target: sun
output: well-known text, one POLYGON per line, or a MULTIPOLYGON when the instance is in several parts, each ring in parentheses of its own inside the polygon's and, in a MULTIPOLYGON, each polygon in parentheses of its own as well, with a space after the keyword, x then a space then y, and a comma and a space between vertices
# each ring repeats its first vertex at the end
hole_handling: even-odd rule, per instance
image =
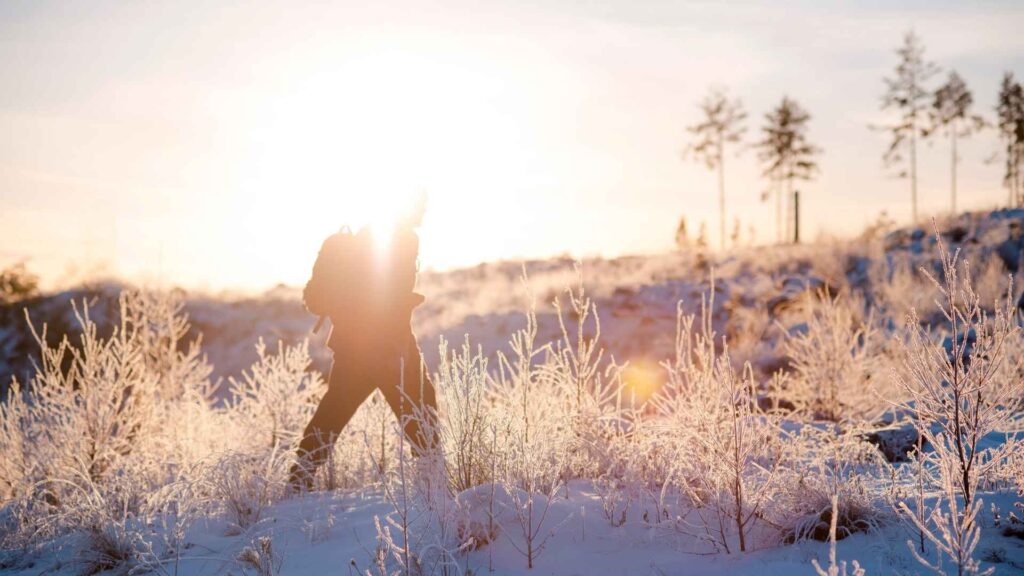
POLYGON ((388 230, 425 190, 429 196, 425 228, 421 233, 421 261, 434 268, 484 260, 500 250, 502 239, 486 236, 467 241, 464 228, 499 207, 492 198, 500 198, 504 209, 514 207, 518 178, 539 172, 531 163, 530 125, 523 80, 464 49, 431 40, 376 38, 345 46, 333 56, 320 58, 267 99, 253 132, 248 166, 244 169, 248 184, 238 199, 244 216, 253 221, 253 229, 274 230, 279 242, 266 258, 289 268, 281 273, 295 283, 308 274, 306 258, 298 258, 342 226, 388 230))

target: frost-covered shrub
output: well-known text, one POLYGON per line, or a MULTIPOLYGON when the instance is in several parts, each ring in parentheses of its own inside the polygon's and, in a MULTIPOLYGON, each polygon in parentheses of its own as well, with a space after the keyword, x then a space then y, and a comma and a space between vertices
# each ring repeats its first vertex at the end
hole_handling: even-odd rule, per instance
POLYGON ((448 481, 455 492, 461 492, 478 485, 494 481, 494 461, 498 456, 492 452, 493 447, 489 437, 496 416, 491 401, 491 378, 487 369, 487 361, 480 350, 474 351, 467 338, 459 351, 449 352, 447 341, 441 340, 439 354, 441 361, 433 381, 438 401, 444 417, 439 423, 439 435, 447 462, 448 481))
POLYGON ((20 386, 16 381, 9 390, 6 398, 0 404, 0 502, 4 502, 22 494, 27 484, 27 478, 40 478, 40 473, 33 469, 41 464, 33 456, 32 452, 36 450, 32 437, 32 414, 20 386))
MULTIPOLYGON (((1001 260, 993 257, 981 266, 971 272, 975 274, 971 281, 981 307, 990 310, 1002 306, 1008 295, 1008 274, 1001 260)), ((1010 293, 1011 298, 1016 295, 1011 286, 1010 293)))
POLYGON ((262 536, 254 540, 237 555, 236 560, 241 564, 253 570, 257 576, 275 576, 280 573, 284 558, 273 548, 273 539, 269 536, 262 536))
POLYGON ((296 447, 301 439, 302 432, 312 416, 318 402, 325 392, 325 385, 318 372, 309 371, 311 360, 308 353, 308 343, 304 341, 294 346, 286 346, 279 340, 276 354, 268 353, 265 342, 260 338, 256 344, 258 359, 248 371, 244 371, 240 379, 229 378, 228 387, 230 395, 229 410, 238 419, 238 423, 255 446, 288 450, 296 447))
MULTIPOLYGON (((950 254, 937 236, 943 279, 933 281, 941 296, 939 303, 949 333, 944 340, 923 327, 914 330, 903 345, 907 351, 905 373, 896 373, 896 379, 911 399, 901 407, 912 416, 919 433, 934 450, 933 459, 943 496, 943 507, 937 507, 923 520, 904 502, 900 508, 927 539, 963 573, 978 573, 981 567, 973 556, 980 537, 980 528, 977 516, 983 504, 978 494, 980 482, 1005 464, 1017 446, 1011 442, 987 449, 982 442, 988 435, 1012 431, 1024 397, 1024 381, 1016 378, 997 379, 1005 362, 1019 366, 1022 358, 1007 358, 1007 343, 1018 337, 1019 331, 1011 289, 991 314, 986 311, 973 287, 969 264, 958 265, 959 252, 950 254)), ((941 560, 927 560, 908 542, 916 557, 928 568, 941 571, 941 560)), ((916 314, 912 311, 909 324, 921 326, 916 314)))
POLYGON ((668 383, 653 400, 654 407, 665 422, 661 444, 679 446, 675 478, 679 490, 689 495, 694 505, 692 513, 697 518, 695 535, 706 540, 717 550, 746 552, 752 544, 749 540, 753 529, 763 515, 776 481, 781 455, 777 416, 762 412, 758 405, 757 387, 749 365, 738 371, 731 364, 727 345, 723 343, 721 353, 717 348, 709 311, 714 303, 708 298, 702 305, 700 333, 694 331, 694 317, 678 313, 675 361, 664 364, 670 373, 668 383))
POLYGON ((938 295, 934 284, 918 270, 917 266, 909 255, 884 255, 873 263, 870 271, 872 304, 886 316, 895 322, 899 322, 906 318, 912 311, 916 311, 919 318, 928 319, 935 310, 935 299, 938 295))
POLYGON ((621 451, 632 431, 636 405, 635 399, 624 399, 623 368, 612 360, 603 365, 604 350, 600 347, 601 329, 597 306, 586 294, 580 277, 575 289, 569 288, 565 292, 569 307, 567 314, 559 298, 553 301, 561 335, 547 359, 540 367, 540 377, 552 402, 559 402, 570 432, 566 437, 569 460, 566 472, 575 477, 595 478, 607 474, 621 457, 621 451), (576 321, 569 324, 566 316, 576 321))
POLYGON ((880 350, 879 335, 872 317, 859 318, 863 305, 842 296, 833 298, 823 292, 819 297, 806 299, 803 317, 805 329, 789 333, 783 348, 791 359, 794 375, 787 400, 805 406, 813 418, 831 421, 840 421, 848 419, 872 419, 887 407, 878 393, 876 383, 879 379, 876 370, 880 350))
POLYGON ((37 373, 24 391, 16 382, 7 401, 0 409, 0 461, 6 510, 16 513, 19 521, 4 536, 5 544, 39 542, 69 532, 81 532, 95 554, 86 560, 99 569, 115 561, 139 560, 139 528, 172 506, 163 496, 165 487, 209 451, 216 442, 196 433, 196 427, 216 426, 216 417, 209 400, 209 368, 194 345, 178 351, 187 326, 175 295, 125 292, 119 300, 119 321, 108 336, 102 338, 86 304, 73 310, 82 332, 76 343, 65 337, 57 346, 46 345, 46 328, 34 334, 40 347, 37 373))
POLYGON ((291 454, 277 446, 253 453, 231 452, 221 455, 210 462, 201 473, 200 480, 213 501, 224 513, 231 524, 229 530, 234 533, 242 533, 264 518, 265 509, 284 496, 288 469, 291 464, 291 454))
POLYGON ((527 568, 532 569, 536 558, 544 549, 553 531, 545 527, 551 503, 563 483, 566 471, 568 436, 572 430, 570 417, 572 413, 565 411, 565 402, 559 402, 559 381, 545 377, 534 360, 539 352, 536 343, 537 327, 535 314, 532 310, 527 313, 527 327, 515 333, 511 341, 512 356, 501 354, 498 384, 498 404, 508 411, 506 439, 502 457, 505 489, 514 501, 519 537, 510 541, 527 560, 527 568))
POLYGON ((177 318, 181 313, 180 302, 173 297, 126 292, 120 298, 120 321, 108 338, 101 338, 87 306, 75 307, 75 315, 82 329, 77 344, 65 338, 55 348, 46 345, 45 326, 41 334, 32 329, 40 348, 38 370, 25 393, 15 384, 9 403, 0 410, 0 444, 4 449, 0 464, 6 475, 8 496, 24 495, 28 486, 43 486, 51 500, 59 504, 63 491, 62 482, 87 478, 94 483, 103 481, 128 461, 152 458, 152 454, 176 450, 193 439, 175 438, 182 411, 194 410, 203 419, 209 410, 208 381, 209 367, 199 356, 194 344, 184 353, 177 352, 178 338, 184 336, 185 321, 177 318))
POLYGON ((631 505, 636 498, 635 491, 626 480, 616 475, 606 475, 594 480, 594 490, 601 502, 602 510, 606 520, 614 527, 623 526, 627 521, 631 505))
POLYGON ((143 549, 139 532, 143 527, 129 521, 109 522, 93 526, 84 534, 84 544, 75 560, 82 565, 82 573, 90 575, 113 569, 133 562, 142 554, 143 549))
POLYGON ((201 335, 190 341, 185 340, 191 328, 184 310, 184 297, 180 291, 163 292, 157 291, 125 291, 122 296, 124 302, 122 313, 126 325, 135 332, 135 336, 146 371, 156 377, 156 392, 162 400, 176 400, 192 394, 206 399, 213 393, 210 377, 212 369, 201 353, 201 335))
POLYGON ((793 542, 806 539, 825 541, 831 537, 840 541, 853 534, 872 531, 889 522, 891 516, 886 511, 883 488, 890 479, 891 469, 876 447, 866 442, 858 430, 839 431, 832 426, 804 426, 786 436, 785 464, 780 470, 779 490, 775 494, 771 520, 778 526, 783 542, 793 542))
POLYGON ((708 395, 709 402, 699 410, 706 416, 694 432, 695 448, 703 473, 697 477, 696 487, 691 493, 697 505, 695 512, 706 527, 710 527, 715 542, 727 552, 732 550, 734 536, 740 552, 748 551, 750 532, 762 515, 777 476, 780 454, 777 423, 774 416, 761 413, 757 406, 756 388, 749 368, 738 374, 725 358, 718 358, 714 366, 714 396, 708 395))
POLYGON ((158 434, 156 411, 158 377, 146 368, 138 329, 127 321, 129 297, 121 297, 121 322, 108 339, 100 339, 86 305, 75 313, 83 331, 79 342, 75 347, 65 338, 55 350, 47 347, 43 336, 36 336, 41 346, 39 371, 31 383, 31 428, 40 463, 39 471, 53 487, 55 498, 60 499, 60 481, 73 478, 87 478, 93 482, 100 482, 124 459, 158 434))
POLYGON ((781 330, 772 317, 768 306, 758 302, 733 301, 728 304, 729 314, 725 335, 728 339, 733 361, 740 364, 750 363, 756 368, 762 368, 770 372, 778 369, 777 365, 762 366, 766 361, 776 356, 776 333, 781 330))
MULTIPOLYGON (((472 545, 472 540, 463 539, 466 535, 460 528, 463 516, 460 504, 450 491, 449 474, 444 458, 436 452, 436 446, 430 446, 415 459, 403 433, 397 434, 406 424, 395 421, 392 427, 399 440, 395 465, 389 468, 378 466, 380 483, 384 498, 391 506, 391 513, 374 518, 378 544, 370 563, 374 571, 380 574, 412 575, 429 573, 454 576, 465 573, 465 566, 458 555, 472 545), (389 560, 400 568, 393 572, 388 569, 389 560)), ((421 430, 427 438, 438 438, 437 419, 421 404, 403 418, 417 418, 421 430)))

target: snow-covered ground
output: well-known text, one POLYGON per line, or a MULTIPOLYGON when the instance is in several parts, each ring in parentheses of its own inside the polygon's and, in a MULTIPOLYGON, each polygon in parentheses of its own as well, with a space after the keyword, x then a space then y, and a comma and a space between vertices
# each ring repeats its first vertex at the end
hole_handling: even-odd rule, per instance
MULTIPOLYGON (((493 542, 458 558, 458 569, 448 573, 505 576, 533 574, 551 576, 664 576, 668 575, 715 576, 723 574, 784 576, 814 574, 812 558, 827 568, 829 561, 829 544, 807 540, 784 546, 773 543, 755 544, 753 552, 714 555, 693 536, 696 528, 687 529, 667 520, 658 525, 643 520, 641 509, 632 509, 625 524, 613 527, 604 515, 601 502, 590 482, 574 480, 553 504, 543 530, 553 534, 530 571, 526 566, 519 526, 508 512, 496 514, 505 525, 493 542)), ((313 493, 284 500, 266 510, 262 521, 240 534, 224 519, 210 518, 199 521, 188 530, 181 559, 163 559, 159 567, 151 567, 154 572, 185 576, 257 573, 238 557, 245 548, 258 548, 261 537, 271 537, 272 562, 282 576, 379 573, 376 567, 377 541, 376 520, 382 521, 395 511, 379 491, 313 493)), ((918 535, 905 525, 895 522, 869 534, 855 534, 837 543, 837 559, 850 565, 854 559, 870 574, 931 574, 913 558, 907 543, 918 535)), ((1024 538, 1003 535, 1006 511, 1012 510, 1015 497, 1005 494, 985 495, 987 509, 990 503, 1004 512, 998 527, 992 513, 984 514, 981 553, 985 567, 995 567, 1000 574, 1024 573, 1024 538)), ((30 565, 5 569, 2 573, 21 576, 49 574, 73 576, 81 573, 80 545, 72 537, 49 544, 50 552, 30 565)))

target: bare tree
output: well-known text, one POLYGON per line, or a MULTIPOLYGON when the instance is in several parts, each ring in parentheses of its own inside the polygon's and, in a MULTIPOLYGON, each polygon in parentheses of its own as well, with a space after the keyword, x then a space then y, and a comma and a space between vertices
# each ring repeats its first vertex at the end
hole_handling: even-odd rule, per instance
POLYGON ((707 228, 706 223, 702 221, 699 229, 698 236, 696 240, 696 246, 698 251, 702 252, 706 250, 708 246, 707 235, 707 228))
POLYGON ((1008 204, 1012 207, 1021 205, 1024 195, 1024 175, 1021 168, 1024 163, 1024 88, 1020 83, 1015 81, 1012 73, 1006 72, 1003 78, 997 104, 997 124, 1001 138, 1005 145, 1005 162, 1004 183, 1007 187, 1009 199, 1008 204))
POLYGON ((731 232, 730 240, 734 248, 738 248, 740 246, 741 230, 741 223, 739 218, 734 218, 733 227, 732 234, 731 232))
POLYGON ((691 472, 680 472, 676 480, 678 488, 695 503, 696 535, 720 552, 749 551, 751 534, 763 519, 765 507, 771 499, 781 463, 780 435, 777 416, 763 412, 757 403, 758 391, 750 363, 735 369, 725 337, 717 343, 712 318, 715 292, 713 278, 709 294, 701 297, 700 317, 683 314, 682 302, 677 303, 677 322, 674 360, 662 362, 669 379, 652 400, 652 409, 667 418, 665 429, 674 435, 675 441, 682 437, 686 438, 687 454, 693 457, 691 472))
POLYGON ((819 169, 813 158, 822 150, 808 142, 806 134, 807 126, 810 116, 798 103, 786 96, 776 108, 765 115, 766 124, 762 127, 763 139, 756 144, 759 149, 758 156, 764 166, 762 174, 771 181, 771 189, 762 195, 762 200, 767 200, 773 192, 776 198, 776 221, 777 241, 783 241, 784 236, 782 230, 783 194, 792 201, 793 185, 794 180, 810 180, 819 169))
POLYGON ((720 88, 713 88, 699 105, 703 118, 699 123, 686 127, 694 139, 684 152, 684 157, 689 157, 705 164, 709 170, 717 170, 719 187, 720 249, 724 250, 727 235, 726 226, 724 165, 725 147, 731 144, 738 144, 746 130, 744 122, 747 116, 739 99, 729 99, 727 92, 720 88))
POLYGON ((955 71, 950 71, 947 82, 936 90, 930 115, 931 125, 924 131, 927 136, 941 130, 949 135, 951 151, 951 210, 954 215, 957 211, 957 165, 959 161, 957 150, 958 138, 970 136, 986 126, 984 118, 979 115, 969 113, 973 102, 973 96, 963 80, 955 71))
MULTIPOLYGON (((947 511, 937 506, 924 521, 903 502, 900 510, 942 554, 949 557, 956 566, 958 575, 985 573, 973 556, 980 537, 978 514, 983 507, 978 492, 982 483, 999 465, 1010 457, 1013 446, 985 447, 982 439, 992 433, 1006 433, 1014 429, 1024 393, 1024 381, 1004 374, 1018 374, 1022 361, 1011 353, 1011 342, 1020 337, 1014 305, 1012 282, 1008 282, 1006 297, 993 304, 993 313, 986 311, 973 287, 969 266, 958 266, 959 251, 950 254, 937 232, 936 238, 942 269, 941 279, 935 279, 928 270, 921 269, 935 284, 941 295, 937 300, 950 334, 943 342, 936 341, 930 329, 923 327, 915 310, 908 317, 907 325, 916 327, 902 343, 904 353, 902 371, 894 370, 894 377, 909 399, 899 404, 912 418, 918 433, 931 447, 947 511)), ((919 554, 913 543, 908 541, 911 551, 922 565, 944 574, 940 562, 930 561, 919 554)))
POLYGON ((688 236, 685 216, 681 217, 675 233, 675 244, 680 251, 683 251, 687 249, 689 245, 689 240, 688 236))
POLYGON ((900 59, 893 77, 884 79, 887 89, 882 99, 882 110, 896 110, 900 116, 895 123, 876 127, 891 134, 892 140, 883 157, 885 167, 902 166, 906 159, 907 166, 898 169, 897 176, 901 178, 909 177, 911 185, 912 217, 915 224, 918 220, 917 199, 917 173, 916 148, 918 133, 922 131, 922 123, 930 93, 925 86, 929 79, 938 72, 938 67, 924 59, 924 47, 917 35, 911 30, 904 35, 903 45, 896 51, 900 59), (908 153, 910 158, 904 158, 904 152, 908 153))

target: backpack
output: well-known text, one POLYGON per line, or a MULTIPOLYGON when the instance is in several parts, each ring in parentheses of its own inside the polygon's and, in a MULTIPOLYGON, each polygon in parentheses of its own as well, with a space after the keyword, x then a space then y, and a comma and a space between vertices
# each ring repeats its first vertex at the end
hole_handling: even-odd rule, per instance
POLYGON ((307 310, 314 315, 322 317, 334 315, 347 304, 358 301, 360 297, 360 291, 365 289, 364 283, 369 266, 370 250, 368 234, 361 232, 355 235, 347 226, 338 232, 328 237, 323 243, 313 267, 312 274, 303 291, 303 302, 307 310))

